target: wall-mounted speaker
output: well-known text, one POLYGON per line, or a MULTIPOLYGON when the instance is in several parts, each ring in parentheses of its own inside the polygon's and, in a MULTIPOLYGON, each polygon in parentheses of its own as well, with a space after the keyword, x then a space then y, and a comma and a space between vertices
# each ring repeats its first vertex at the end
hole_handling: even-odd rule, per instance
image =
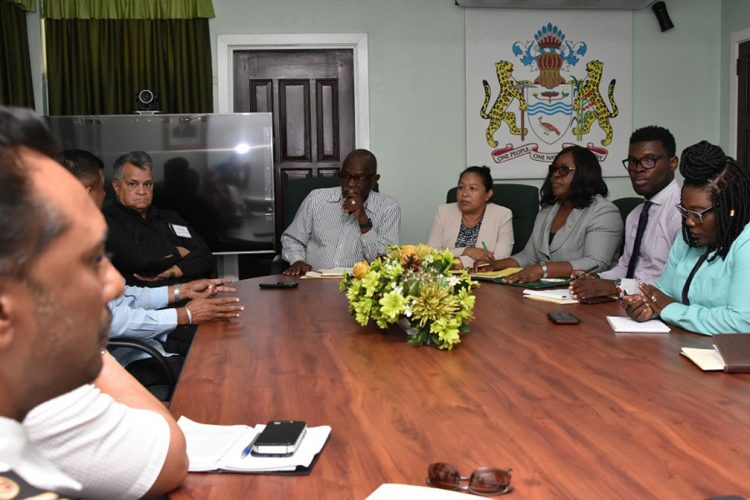
POLYGON ((656 16, 660 28, 662 32, 664 32, 674 27, 674 25, 668 13, 666 5, 664 1, 657 1, 652 5, 652 9, 656 16))

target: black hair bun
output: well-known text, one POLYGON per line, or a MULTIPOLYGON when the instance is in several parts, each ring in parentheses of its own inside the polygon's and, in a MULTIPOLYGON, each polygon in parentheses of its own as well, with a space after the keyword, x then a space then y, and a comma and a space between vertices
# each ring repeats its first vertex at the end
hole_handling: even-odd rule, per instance
POLYGON ((720 147, 712 144, 706 141, 702 141, 694 145, 690 146, 683 151, 679 168, 682 175, 687 181, 704 183, 715 177, 722 172, 726 165, 728 158, 720 147))

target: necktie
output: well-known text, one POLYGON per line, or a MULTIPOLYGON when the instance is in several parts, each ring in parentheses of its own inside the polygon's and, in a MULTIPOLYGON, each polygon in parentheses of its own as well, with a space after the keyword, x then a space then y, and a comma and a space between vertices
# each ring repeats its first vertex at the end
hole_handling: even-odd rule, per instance
POLYGON ((648 222, 648 211, 653 203, 647 200, 644 204, 643 209, 640 215, 637 228, 635 240, 631 256, 628 265, 626 278, 633 278, 635 270, 640 254, 641 245, 646 226, 648 222))

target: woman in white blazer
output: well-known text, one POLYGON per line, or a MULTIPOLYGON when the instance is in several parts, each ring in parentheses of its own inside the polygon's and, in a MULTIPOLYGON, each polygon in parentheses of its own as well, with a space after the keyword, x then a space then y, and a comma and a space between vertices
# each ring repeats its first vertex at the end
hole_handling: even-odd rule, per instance
POLYGON ((476 260, 489 261, 510 256, 514 242, 512 224, 512 212, 507 208, 489 202, 493 194, 493 181, 488 167, 471 166, 464 170, 460 175, 457 190, 457 202, 441 205, 435 217, 428 241, 428 246, 450 249, 460 260, 463 267, 471 267, 476 260))
POLYGON ((574 269, 589 269, 596 272, 606 271, 613 266, 618 256, 618 251, 623 232, 623 223, 618 209, 614 204, 605 199, 608 189, 602 177, 601 167, 595 155, 587 149, 579 146, 569 146, 559 153, 550 168, 541 190, 541 209, 536 218, 532 234, 523 250, 509 258, 494 261, 491 267, 496 270, 512 267, 523 267, 523 270, 506 278, 512 282, 532 282, 547 277, 568 278, 574 269))

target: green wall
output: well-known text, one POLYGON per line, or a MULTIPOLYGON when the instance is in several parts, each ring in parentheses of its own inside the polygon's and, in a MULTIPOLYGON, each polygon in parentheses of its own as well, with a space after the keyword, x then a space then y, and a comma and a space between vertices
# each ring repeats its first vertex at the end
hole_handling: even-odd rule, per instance
MULTIPOLYGON (((218 34, 368 32, 370 89, 370 146, 379 159, 383 191, 395 196, 402 205, 402 241, 413 242, 426 239, 437 205, 443 201, 446 190, 455 184, 457 174, 465 165, 465 82, 464 11, 451 0, 379 0, 335 0, 267 2, 262 0, 224 0, 215 2, 217 17, 210 22, 213 39, 218 34)), ((635 11, 633 22, 633 112, 634 126, 657 123, 674 131, 680 149, 701 139, 719 141, 719 90, 716 77, 721 65, 721 3, 717 1, 693 0, 669 0, 668 7, 676 28, 662 34, 650 9, 635 11)), ((633 195, 628 178, 608 178, 612 198, 633 195)), ((540 185, 540 180, 524 180, 526 184, 540 185)))
MULTIPOLYGON (((457 174, 465 165, 465 80, 464 11, 451 0, 215 0, 216 17, 210 21, 213 48, 216 55, 216 36, 225 34, 368 32, 370 108, 370 147, 379 159, 383 191, 395 196, 402 205, 402 240, 412 242, 426 239, 436 209, 448 188, 455 185, 457 174)), ((676 27, 662 34, 650 9, 635 10, 633 21, 633 125, 638 126, 655 123, 668 127, 674 132, 680 149, 701 139, 727 144, 727 106, 728 78, 716 78, 726 64, 729 33, 738 26, 746 27, 750 4, 747 0, 668 0, 668 8, 676 27)), ((629 181, 624 177, 606 179, 613 198, 633 195, 629 181)), ((29 24, 37 29, 30 34, 32 62, 41 58, 38 18, 31 17, 29 24)), ((520 181, 539 186, 539 180, 520 181)), ((217 77, 214 60, 214 82, 217 77)))

